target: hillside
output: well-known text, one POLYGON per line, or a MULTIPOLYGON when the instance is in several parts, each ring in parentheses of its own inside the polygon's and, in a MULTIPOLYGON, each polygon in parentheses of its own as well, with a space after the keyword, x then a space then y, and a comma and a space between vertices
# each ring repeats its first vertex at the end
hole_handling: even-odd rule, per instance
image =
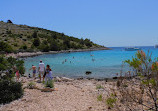
POLYGON ((80 49, 97 48, 104 47, 94 43, 88 39, 80 39, 70 36, 68 36, 63 33, 61 33, 45 29, 36 27, 32 27, 25 25, 18 25, 11 23, 11 21, 6 22, 0 21, 0 51, 3 52, 28 52, 41 51, 45 52, 52 51, 56 51, 72 49, 80 49))

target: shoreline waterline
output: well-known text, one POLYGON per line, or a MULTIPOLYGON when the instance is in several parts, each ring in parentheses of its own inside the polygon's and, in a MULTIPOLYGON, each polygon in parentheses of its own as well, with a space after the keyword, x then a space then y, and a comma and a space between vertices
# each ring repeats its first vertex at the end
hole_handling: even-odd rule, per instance
POLYGON ((24 58, 37 56, 45 54, 56 54, 63 53, 78 52, 82 52, 91 51, 106 50, 110 50, 110 48, 102 47, 104 48, 93 48, 85 49, 81 49, 73 50, 75 49, 66 50, 56 51, 42 52, 41 51, 37 52, 20 52, 16 54, 15 53, 11 53, 6 56, 9 57, 11 56, 15 58, 24 58))

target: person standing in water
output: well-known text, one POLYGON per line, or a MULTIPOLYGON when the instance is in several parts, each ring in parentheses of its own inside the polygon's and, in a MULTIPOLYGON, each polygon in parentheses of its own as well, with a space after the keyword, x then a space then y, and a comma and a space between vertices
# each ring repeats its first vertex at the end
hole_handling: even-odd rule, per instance
POLYGON ((35 81, 36 70, 36 66, 32 65, 31 69, 28 69, 33 71, 33 77, 35 81))
POLYGON ((45 64, 41 61, 43 60, 40 60, 39 67, 38 67, 40 82, 41 80, 41 75, 43 78, 43 82, 44 80, 44 76, 45 68, 45 64))

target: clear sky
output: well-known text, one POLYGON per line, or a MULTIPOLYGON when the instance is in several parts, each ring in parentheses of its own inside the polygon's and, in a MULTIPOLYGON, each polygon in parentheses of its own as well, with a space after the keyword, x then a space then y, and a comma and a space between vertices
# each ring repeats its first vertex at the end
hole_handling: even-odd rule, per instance
POLYGON ((14 24, 25 24, 30 26, 34 26, 48 29, 59 32, 63 32, 67 35, 74 36, 79 38, 83 37, 84 38, 90 38, 94 42, 102 45, 111 47, 112 46, 149 46, 153 45, 158 44, 158 0, 0 0, 0 20, 7 21, 8 19, 12 20, 14 24))

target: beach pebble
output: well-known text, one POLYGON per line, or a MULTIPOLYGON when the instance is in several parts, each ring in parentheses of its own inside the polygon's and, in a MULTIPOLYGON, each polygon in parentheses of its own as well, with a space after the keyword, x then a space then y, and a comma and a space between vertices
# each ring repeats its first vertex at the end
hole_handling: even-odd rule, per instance
POLYGON ((55 79, 56 81, 61 82, 62 80, 57 76, 55 79))
POLYGON ((66 77, 61 77, 61 80, 64 81, 72 81, 74 80, 66 77))

